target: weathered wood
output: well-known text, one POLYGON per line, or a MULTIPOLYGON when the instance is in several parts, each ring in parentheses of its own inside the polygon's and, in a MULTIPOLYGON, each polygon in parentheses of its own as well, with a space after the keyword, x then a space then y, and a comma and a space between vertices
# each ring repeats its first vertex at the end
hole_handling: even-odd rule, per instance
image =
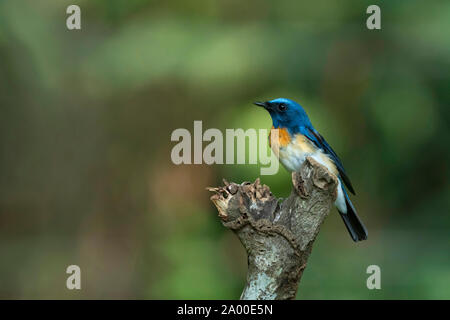
POLYGON ((208 189, 216 193, 211 198, 218 210, 218 214, 224 226, 234 231, 247 251, 248 259, 247 282, 240 298, 245 300, 250 299, 294 299, 297 291, 299 282, 306 265, 315 239, 323 222, 336 198, 337 178, 324 167, 312 158, 307 158, 299 172, 292 174, 293 189, 289 197, 280 203, 278 199, 272 195, 268 186, 261 184, 259 178, 253 183, 247 182, 240 184, 224 182, 224 186, 208 189))

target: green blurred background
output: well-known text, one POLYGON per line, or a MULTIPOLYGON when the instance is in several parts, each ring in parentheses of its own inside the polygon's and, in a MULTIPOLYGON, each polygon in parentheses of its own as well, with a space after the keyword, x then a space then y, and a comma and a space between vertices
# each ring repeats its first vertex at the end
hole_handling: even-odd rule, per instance
MULTIPOLYGON (((269 114, 251 105, 253 101, 286 96, 302 103, 317 128, 342 158, 358 194, 353 200, 369 231, 369 241, 353 244, 336 210, 328 217, 318 237, 298 291, 298 299, 450 299, 450 199, 449 169, 450 1, 390 1, 381 3, 382 31, 370 31, 366 27, 368 1, 213 1, 153 1, 133 0, 49 1, 0 0, 0 298, 236 299, 240 295, 246 276, 246 254, 235 236, 221 225, 205 187, 221 184, 221 177, 238 182, 258 178, 260 165, 172 165, 170 132, 177 128, 193 129, 193 120, 203 120, 203 128, 271 128, 269 114), (66 7, 72 3, 81 6, 82 30, 69 31, 66 27, 66 7), (66 266, 73 264, 81 266, 82 290, 66 290, 66 266), (366 267, 373 264, 381 266, 381 290, 366 289, 366 267)), ((277 196, 286 197, 292 188, 289 176, 281 167, 278 175, 261 177, 277 196)))

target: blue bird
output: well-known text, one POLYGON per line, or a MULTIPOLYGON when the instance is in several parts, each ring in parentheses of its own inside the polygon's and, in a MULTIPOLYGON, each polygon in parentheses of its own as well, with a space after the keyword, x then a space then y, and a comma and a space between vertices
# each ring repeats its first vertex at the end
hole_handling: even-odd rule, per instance
POLYGON ((358 216, 355 208, 350 200, 345 187, 353 194, 355 193, 350 181, 339 158, 332 148, 313 126, 304 109, 297 103, 289 99, 279 98, 270 101, 262 102, 255 102, 255 104, 264 108, 268 111, 271 116, 273 123, 273 128, 278 129, 278 141, 272 141, 271 147, 283 165, 288 171, 295 172, 299 170, 308 155, 329 169, 328 170, 337 176, 339 184, 337 188, 338 193, 335 204, 354 242, 367 239, 367 230, 358 216))

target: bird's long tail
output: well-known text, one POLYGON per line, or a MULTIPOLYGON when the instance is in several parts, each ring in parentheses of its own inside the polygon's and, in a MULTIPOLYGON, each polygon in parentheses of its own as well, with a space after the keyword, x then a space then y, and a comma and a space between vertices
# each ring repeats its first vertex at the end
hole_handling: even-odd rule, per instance
POLYGON ((344 222, 346 227, 352 238, 355 242, 367 239, 368 235, 367 231, 364 225, 358 216, 356 211, 347 194, 344 189, 344 191, 347 209, 347 213, 339 212, 344 222))

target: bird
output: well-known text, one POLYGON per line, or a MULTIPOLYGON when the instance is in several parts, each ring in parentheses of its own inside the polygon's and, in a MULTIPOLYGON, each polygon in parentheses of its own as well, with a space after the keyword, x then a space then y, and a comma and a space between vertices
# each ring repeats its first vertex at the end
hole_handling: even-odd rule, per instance
POLYGON ((334 203, 352 239, 356 242, 367 239, 368 235, 367 229, 359 217, 355 208, 350 199, 346 189, 355 195, 354 189, 341 161, 336 153, 318 131, 313 126, 307 114, 301 105, 292 100, 284 98, 278 98, 273 100, 262 102, 254 102, 254 104, 268 111, 272 119, 273 129, 278 129, 278 141, 269 141, 271 147, 278 159, 287 170, 291 172, 295 172, 299 171, 306 157, 311 157, 323 165, 338 178, 337 197, 334 203))

